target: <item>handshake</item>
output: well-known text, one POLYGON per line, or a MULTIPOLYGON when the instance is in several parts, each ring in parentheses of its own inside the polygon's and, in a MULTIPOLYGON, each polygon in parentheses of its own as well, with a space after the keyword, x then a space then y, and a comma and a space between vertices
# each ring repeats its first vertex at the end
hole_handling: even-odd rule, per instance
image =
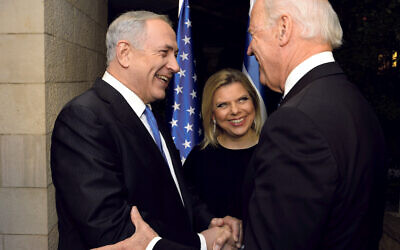
MULTIPOLYGON (((242 231, 242 221, 231 216, 227 216, 223 218, 213 218, 211 221, 208 229, 201 232, 206 241, 207 249, 217 250, 241 249, 242 245, 243 232, 242 231)), ((142 218, 135 205, 131 210, 131 219, 136 229, 135 233, 130 237, 113 245, 109 245, 94 249, 97 250, 145 250, 151 241, 158 235, 142 218)))

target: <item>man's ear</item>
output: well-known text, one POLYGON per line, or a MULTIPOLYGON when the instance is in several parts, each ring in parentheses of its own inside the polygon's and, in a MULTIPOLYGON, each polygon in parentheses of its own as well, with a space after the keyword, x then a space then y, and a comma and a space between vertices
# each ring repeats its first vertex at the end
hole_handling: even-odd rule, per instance
POLYGON ((128 68, 129 66, 129 59, 131 55, 130 45, 129 42, 128 42, 124 40, 119 40, 116 46, 116 58, 119 64, 124 68, 128 68))
POLYGON ((279 41, 279 45, 282 47, 288 44, 289 41, 291 37, 292 31, 293 26, 292 19, 289 15, 283 15, 279 18, 278 23, 278 30, 279 34, 278 35, 279 41))

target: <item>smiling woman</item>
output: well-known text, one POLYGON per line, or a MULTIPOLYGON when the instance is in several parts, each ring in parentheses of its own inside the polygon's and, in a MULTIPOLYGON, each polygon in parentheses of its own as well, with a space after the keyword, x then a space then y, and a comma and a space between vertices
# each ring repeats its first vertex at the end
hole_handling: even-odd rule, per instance
POLYGON ((254 130, 250 129, 254 121, 255 115, 255 110, 253 102, 247 91, 240 82, 236 82, 221 86, 215 91, 213 99, 213 123, 218 126, 220 132, 217 138, 218 143, 226 147, 239 148, 250 146, 256 142, 256 134, 254 130))
POLYGON ((233 69, 223 69, 210 77, 205 85, 202 102, 202 114, 205 137, 202 143, 193 149, 186 160, 184 166, 185 175, 193 191, 198 193, 201 199, 206 202, 210 210, 218 216, 230 215, 242 219, 241 189, 246 167, 258 141, 261 125, 260 108, 256 91, 243 73, 233 69))

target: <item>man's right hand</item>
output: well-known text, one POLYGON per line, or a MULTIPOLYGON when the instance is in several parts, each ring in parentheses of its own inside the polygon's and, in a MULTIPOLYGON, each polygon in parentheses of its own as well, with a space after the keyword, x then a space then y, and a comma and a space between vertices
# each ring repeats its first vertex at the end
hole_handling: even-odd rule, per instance
POLYGON ((128 244, 127 250, 128 249, 134 249, 133 247, 137 245, 141 245, 145 249, 152 239, 158 236, 158 235, 142 218, 136 206, 133 206, 131 210, 131 219, 136 229, 134 235, 129 238, 126 243, 128 244))
POLYGON ((113 245, 109 245, 98 248, 91 250, 123 250, 127 249, 132 250, 145 250, 148 245, 152 239, 158 236, 158 235, 142 218, 136 206, 133 206, 131 210, 131 219, 136 228, 134 234, 130 237, 113 245))

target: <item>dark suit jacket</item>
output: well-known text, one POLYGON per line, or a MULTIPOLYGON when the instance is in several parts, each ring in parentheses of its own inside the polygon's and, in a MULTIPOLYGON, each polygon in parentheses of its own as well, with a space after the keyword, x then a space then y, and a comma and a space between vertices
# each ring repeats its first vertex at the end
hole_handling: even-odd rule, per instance
POLYGON ((377 249, 381 233, 384 202, 383 192, 385 179, 383 134, 377 119, 372 110, 356 88, 347 79, 340 67, 335 63, 326 63, 315 68, 304 76, 287 95, 280 107, 267 120, 263 127, 259 143, 252 158, 245 180, 244 196, 246 217, 245 236, 246 249, 263 249, 298 250, 327 249, 348 250, 377 249))
MULTIPOLYGON (((51 167, 53 180, 56 190, 56 202, 59 221, 59 249, 87 249, 117 242, 130 236, 135 232, 130 217, 131 206, 136 205, 145 221, 162 237, 179 243, 198 248, 200 245, 198 236, 195 232, 201 231, 207 227, 212 217, 201 203, 188 193, 181 172, 181 164, 178 153, 167 130, 159 122, 159 126, 170 152, 174 168, 181 190, 185 206, 183 205, 167 164, 151 136, 140 120, 122 96, 112 87, 98 78, 92 88, 70 102, 63 108, 56 121, 52 137, 51 154, 51 167)), ((155 248, 166 245, 166 239, 158 242, 155 248)))

